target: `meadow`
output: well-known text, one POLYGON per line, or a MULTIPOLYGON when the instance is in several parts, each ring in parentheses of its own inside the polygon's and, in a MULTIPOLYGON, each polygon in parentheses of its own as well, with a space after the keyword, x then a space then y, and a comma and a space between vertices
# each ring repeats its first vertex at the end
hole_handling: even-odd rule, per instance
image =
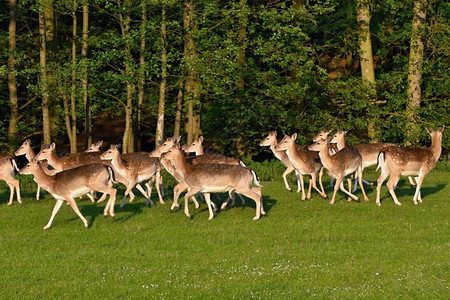
MULTIPOLYGON (((42 229, 50 217, 55 201, 48 193, 42 191, 39 203, 34 199, 36 186, 30 176, 20 176, 23 204, 6 205, 9 195, 6 184, 0 184, 0 243, 2 251, 0 258, 1 299, 177 299, 302 299, 306 298, 329 299, 447 299, 449 295, 450 232, 449 228, 450 204, 450 170, 447 162, 440 163, 425 179, 422 191, 423 203, 415 206, 412 202, 414 190, 403 177, 396 190, 401 206, 394 204, 384 184, 382 188, 382 207, 375 206, 375 187, 365 187, 371 202, 347 202, 343 193, 339 193, 333 206, 313 191, 311 200, 301 201, 300 194, 286 190, 281 180, 282 166, 277 162, 253 165, 262 180, 264 207, 268 215, 254 222, 254 204, 247 198, 247 205, 243 207, 237 198, 237 206, 217 213, 210 222, 205 203, 201 202, 200 209, 195 211, 191 203, 192 219, 186 218, 181 209, 170 214, 172 181, 166 180, 166 205, 144 206, 145 199, 138 195, 133 203, 127 203, 122 210, 116 202, 116 218, 104 218, 102 214, 105 203, 92 204, 86 197, 77 201, 81 211, 90 223, 87 229, 68 205, 62 207, 49 230, 42 229)), ((376 181, 378 173, 372 168, 363 176, 370 181, 376 181)), ((330 198, 332 193, 328 177, 324 175, 324 185, 330 198)), ((290 183, 296 190, 293 174, 290 183)), ((356 195, 363 196, 358 188, 356 195)), ((153 199, 158 199, 154 190, 153 199)))

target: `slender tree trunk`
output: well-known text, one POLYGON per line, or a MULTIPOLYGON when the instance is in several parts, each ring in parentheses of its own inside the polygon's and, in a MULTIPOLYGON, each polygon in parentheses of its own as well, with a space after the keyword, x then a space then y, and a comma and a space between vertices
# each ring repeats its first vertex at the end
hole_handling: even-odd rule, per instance
POLYGON ((91 105, 90 100, 88 96, 88 63, 87 59, 88 49, 89 20, 89 0, 83 0, 83 6, 82 37, 82 45, 81 54, 83 62, 82 76, 82 80, 83 100, 85 111, 85 148, 88 148, 92 142, 91 121, 91 105))
POLYGON ((357 12, 358 34, 360 59, 362 78, 363 84, 366 85, 369 92, 368 95, 370 105, 368 105, 367 121, 368 125, 368 134, 370 142, 377 142, 378 138, 378 135, 376 127, 376 115, 371 114, 376 101, 375 78, 372 51, 372 47, 370 35, 370 17, 371 19, 370 10, 371 0, 357 0, 357 12))
POLYGON ((408 82, 407 95, 408 99, 406 108, 407 124, 405 139, 405 146, 418 145, 419 141, 419 135, 420 131, 419 124, 419 116, 416 112, 420 106, 421 94, 421 76, 424 51, 424 45, 422 39, 424 27, 426 19, 426 12, 427 0, 416 0, 414 8, 414 13, 411 36, 408 75, 408 82))
POLYGON ((161 56, 161 75, 160 90, 159 99, 158 116, 157 123, 155 144, 158 145, 158 141, 164 139, 164 128, 165 106, 166 91, 167 69, 167 59, 166 36, 166 6, 167 5, 163 4, 162 9, 161 32, 161 41, 162 45, 161 56))
POLYGON ((72 72, 71 93, 71 97, 70 108, 71 109, 67 108, 66 125, 70 143, 70 149, 71 153, 77 153, 77 139, 76 116, 76 96, 75 98, 76 90, 76 69, 77 65, 76 60, 76 50, 77 28, 77 18, 76 14, 77 8, 77 0, 73 0, 73 10, 72 14, 73 20, 72 45, 72 72), (69 115, 69 110, 71 111, 69 115))
POLYGON ((49 105, 48 87, 46 57, 46 34, 45 13, 45 8, 41 2, 39 8, 39 23, 40 45, 40 74, 41 72, 40 81, 40 89, 42 100, 43 127, 43 137, 44 135, 43 144, 50 144, 51 140, 50 124, 49 105))
POLYGON ((122 141, 123 145, 122 152, 125 153, 134 152, 133 129, 132 123, 133 123, 132 113, 133 111, 133 97, 135 89, 134 85, 130 79, 133 78, 133 74, 131 64, 132 57, 131 54, 131 46, 129 38, 130 26, 130 22, 129 9, 131 5, 130 1, 126 0, 122 8, 121 2, 119 0, 118 3, 120 9, 119 17, 121 24, 122 36, 125 41, 125 49, 124 49, 126 58, 125 61, 125 72, 127 80, 127 99, 125 115, 125 128, 122 141), (122 13, 122 12, 123 7, 126 13, 125 18, 122 13))
POLYGON ((8 64, 8 81, 10 104, 10 119, 8 133, 9 148, 9 152, 13 152, 15 148, 15 144, 17 137, 17 129, 19 118, 19 111, 17 91, 17 87, 15 70, 16 40, 16 22, 17 4, 17 0, 10 0, 10 11, 9 34, 9 41, 8 64))
POLYGON ((140 67, 139 72, 138 95, 137 112, 136 129, 135 133, 137 150, 140 151, 141 147, 140 134, 141 130, 142 108, 144 99, 145 87, 145 48, 146 44, 147 24, 147 11, 146 0, 142 0, 142 16, 141 31, 140 58, 139 63, 140 67))
POLYGON ((180 136, 181 122, 182 111, 183 95, 183 82, 180 78, 179 85, 179 89, 177 97, 176 110, 175 118, 174 131, 174 137, 178 137, 180 136))
POLYGON ((187 70, 185 85, 185 100, 187 103, 187 116, 188 120, 186 128, 187 138, 187 143, 191 143, 195 137, 197 131, 194 112, 194 101, 198 101, 199 95, 197 77, 197 73, 195 65, 196 55, 195 42, 194 38, 196 30, 196 23, 194 19, 194 4, 188 1, 184 2, 184 23, 185 37, 184 54, 186 58, 187 70))

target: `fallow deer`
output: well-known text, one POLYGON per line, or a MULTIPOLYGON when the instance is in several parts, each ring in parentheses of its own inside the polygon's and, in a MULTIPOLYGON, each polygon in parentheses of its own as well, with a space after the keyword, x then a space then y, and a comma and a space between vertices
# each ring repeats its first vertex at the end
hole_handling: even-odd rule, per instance
POLYGON ((9 155, 5 154, 0 154, 0 180, 4 180, 10 188, 10 196, 9 200, 8 205, 12 205, 14 196, 14 189, 16 192, 17 200, 20 204, 22 203, 21 199, 19 181, 14 176, 16 171, 18 171, 17 165, 13 157, 9 155))
POLYGON ((102 150, 99 148, 101 148, 103 144, 103 140, 100 140, 95 143, 91 144, 91 146, 87 148, 84 152, 98 152, 102 150))
POLYGON ((406 176, 415 176, 416 184, 416 189, 413 198, 414 205, 422 201, 421 192, 420 191, 424 178, 433 168, 441 153, 442 141, 442 133, 445 127, 441 127, 436 130, 427 130, 431 137, 431 146, 428 148, 422 148, 414 147, 410 148, 393 146, 383 149, 378 156, 378 168, 381 168, 381 174, 377 181, 377 192, 376 205, 381 206, 380 195, 381 185, 388 176, 390 177, 386 185, 396 205, 401 205, 394 191, 401 175, 406 176))
POLYGON ((354 195, 349 191, 345 190, 343 180, 345 176, 356 173, 360 187, 363 193, 365 201, 369 201, 369 200, 362 185, 361 175, 362 173, 361 156, 355 148, 351 147, 347 147, 333 155, 330 155, 329 150, 329 142, 325 138, 309 146, 309 149, 313 151, 318 151, 323 166, 327 169, 332 177, 336 178, 336 182, 334 186, 334 192, 330 204, 334 204, 337 190, 340 189, 354 200, 359 201, 358 197, 354 195))
POLYGON ((209 219, 214 217, 210 202, 210 193, 225 192, 230 192, 234 191, 250 198, 254 200, 256 204, 256 214, 253 220, 258 220, 262 214, 265 215, 262 202, 261 186, 257 179, 254 171, 241 166, 217 164, 205 164, 189 165, 186 160, 183 153, 179 145, 175 145, 166 153, 165 158, 171 160, 177 172, 181 175, 188 187, 188 191, 185 195, 185 206, 184 211, 186 216, 190 217, 188 202, 189 197, 199 192, 204 193, 210 214, 209 219), (253 180, 257 187, 252 187, 253 180))
MULTIPOLYGON (((280 151, 275 148, 278 144, 277 137, 277 131, 272 131, 274 132, 269 133, 267 137, 262 140, 259 145, 262 146, 269 146, 275 157, 282 162, 286 169, 282 176, 284 181, 285 186, 287 190, 292 191, 287 181, 287 175, 294 171, 295 171, 297 182, 298 187, 297 192, 300 192, 301 188, 300 180, 300 176, 298 172, 294 167, 290 161, 288 155, 287 157, 286 151, 280 151)), ((300 148, 296 150, 301 150, 300 148)), ((298 146, 301 147, 303 146, 298 146)))
POLYGON ((290 162, 299 174, 301 187, 302 196, 301 200, 310 199, 311 195, 311 187, 315 189, 323 198, 327 198, 326 194, 325 194, 322 182, 322 176, 323 172, 321 163, 319 157, 315 152, 308 149, 302 149, 298 151, 294 140, 298 137, 296 133, 291 136, 286 135, 275 147, 275 150, 280 151, 284 151, 289 159, 290 162), (311 178, 307 195, 305 195, 303 175, 310 175, 311 178), (319 184, 322 190, 318 190, 316 182, 317 174, 319 174, 319 184))
POLYGON ((40 163, 33 158, 26 166, 19 171, 20 174, 32 174, 40 186, 51 194, 57 201, 53 210, 49 221, 43 229, 49 229, 55 216, 60 208, 63 202, 66 201, 81 219, 85 227, 88 228, 88 222, 83 216, 79 210, 74 198, 81 196, 93 190, 108 194, 110 197, 104 210, 104 215, 114 217, 114 206, 116 195, 116 189, 112 188, 113 182, 113 173, 112 168, 102 164, 90 164, 84 165, 71 169, 59 172, 54 175, 47 175, 38 164, 40 163))
POLYGON ((142 187, 138 184, 141 182, 147 182, 153 178, 156 174, 156 188, 161 204, 164 204, 159 187, 160 181, 160 162, 158 158, 150 157, 148 153, 143 153, 131 163, 123 159, 120 153, 118 145, 111 145, 108 150, 101 154, 100 159, 103 160, 110 161, 116 175, 117 174, 126 180, 126 191, 121 206, 123 207, 127 196, 135 186, 136 186, 141 193, 147 198, 147 202, 154 206, 154 202, 150 199, 150 195, 144 191, 142 187))

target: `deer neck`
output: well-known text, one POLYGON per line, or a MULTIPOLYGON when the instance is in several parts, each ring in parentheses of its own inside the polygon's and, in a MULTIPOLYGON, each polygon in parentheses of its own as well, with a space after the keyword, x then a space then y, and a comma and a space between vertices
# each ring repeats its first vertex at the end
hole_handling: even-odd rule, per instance
POLYGON ((200 147, 195 153, 196 156, 203 155, 204 155, 203 147, 200 147))
POLYGON ((275 148, 277 145, 278 144, 276 140, 274 141, 272 141, 270 145, 270 148, 273 153, 277 159, 281 160, 283 155, 284 154, 281 154, 286 152, 283 150, 278 150, 275 148))
POLYGON ((39 167, 34 170, 33 174, 36 182, 46 190, 49 191, 51 190, 54 184, 54 179, 55 177, 51 175, 47 175, 42 168, 43 167, 39 167))
POLYGON ((27 149, 25 153, 25 156, 28 161, 30 161, 35 157, 35 153, 31 147, 27 149))
POLYGON ((342 137, 336 144, 338 151, 342 150, 343 148, 347 147, 347 145, 344 137, 342 137))
POLYGON ((180 176, 184 178, 189 171, 189 166, 182 152, 180 150, 175 156, 172 162, 175 170, 180 176))
POLYGON ((125 163, 121 157, 119 153, 116 153, 111 160, 111 164, 116 172, 117 172, 123 176, 124 176, 128 168, 127 167, 125 163))
POLYGON ((55 152, 51 151, 47 160, 48 164, 52 166, 54 168, 60 171, 64 170, 64 164, 62 160, 57 156, 55 152))
POLYGON ((438 135, 436 135, 432 138, 432 142, 430 148, 429 146, 429 150, 433 153, 433 155, 436 162, 439 158, 441 154, 442 148, 442 137, 438 135))
POLYGON ((294 142, 293 142, 289 144, 285 152, 288 157, 290 157, 294 158, 298 156, 298 153, 294 142))
POLYGON ((328 146, 320 150, 318 156, 319 154, 320 159, 322 162, 322 164, 328 169, 330 169, 326 167, 328 167, 332 165, 333 163, 333 157, 330 155, 329 150, 329 145, 326 145, 328 146))

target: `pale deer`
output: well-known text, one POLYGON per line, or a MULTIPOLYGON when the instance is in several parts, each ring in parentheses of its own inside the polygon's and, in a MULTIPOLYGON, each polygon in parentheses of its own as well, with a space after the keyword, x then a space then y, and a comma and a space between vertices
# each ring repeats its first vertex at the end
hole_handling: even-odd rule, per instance
MULTIPOLYGON (((31 141, 28 139, 22 143, 22 144, 14 153, 15 156, 18 156, 25 155, 26 159, 29 161, 35 157, 35 153, 31 146, 31 141)), ((40 187, 38 183, 37 185, 36 200, 39 201, 40 197, 40 187)), ((46 168, 48 170, 46 166, 41 165, 41 166, 44 170, 44 172, 46 168)))
POLYGON ((381 174, 377 181, 377 192, 376 205, 381 206, 380 195, 381 185, 388 176, 390 177, 386 185, 396 205, 401 205, 394 191, 401 175, 406 176, 415 176, 416 184, 416 189, 413 198, 414 205, 422 201, 421 192, 420 191, 424 178, 433 168, 441 153, 442 141, 442 133, 445 127, 441 127, 436 130, 427 130, 431 137, 431 146, 428 148, 421 148, 415 147, 409 148, 393 146, 383 149, 380 153, 378 159, 378 168, 381 168, 381 174))
MULTIPOLYGON (((195 153, 196 157, 190 157, 188 161, 192 164, 217 164, 236 165, 240 165, 245 167, 245 164, 239 159, 215 153, 209 154, 204 154, 203 143, 203 135, 197 139, 195 139, 191 144, 182 146, 182 150, 186 153, 195 153)), ((225 208, 231 200, 231 206, 235 206, 235 196, 233 191, 228 198, 222 203, 221 209, 225 209, 225 208)), ((239 194, 237 195, 240 197, 242 206, 244 206, 245 202, 244 198, 239 194)), ((211 202, 215 206, 214 202, 211 202)), ((217 208, 214 209, 217 211, 217 208)))
POLYGON ((160 182, 160 170, 161 166, 158 158, 150 157, 148 153, 136 154, 135 159, 131 162, 125 161, 121 156, 118 145, 111 145, 109 149, 102 154, 101 153, 100 159, 110 161, 115 173, 119 175, 126 180, 126 190, 122 202, 121 207, 123 207, 127 196, 135 186, 136 186, 141 193, 147 198, 147 202, 154 206, 154 202, 150 199, 150 195, 144 191, 142 187, 138 183, 143 182, 148 183, 156 174, 156 188, 161 205, 165 203, 162 198, 159 186, 160 182))
POLYGON ((327 195, 325 194, 322 182, 322 176, 323 174, 322 165, 318 156, 316 152, 306 149, 302 149, 299 151, 296 146, 295 141, 297 137, 297 133, 295 133, 291 136, 287 135, 275 146, 275 150, 280 151, 284 151, 289 159, 290 162, 299 174, 301 187, 302 196, 301 200, 310 199, 311 195, 311 187, 315 189, 323 198, 327 198, 327 195), (305 196, 305 194, 303 175, 309 175, 311 178, 309 184, 308 192, 305 196), (318 189, 316 184, 317 174, 319 174, 319 183, 321 190, 318 189))
POLYGON ((337 190, 340 189, 354 200, 359 201, 358 197, 354 195, 349 191, 345 190, 343 180, 345 176, 355 173, 358 178, 358 181, 364 196, 365 201, 369 201, 364 189, 361 178, 362 171, 361 156, 355 148, 351 147, 347 147, 333 155, 330 155, 329 150, 329 142, 325 138, 309 146, 309 149, 313 151, 318 151, 322 164, 328 171, 332 177, 336 178, 336 182, 334 186, 334 192, 330 204, 334 204, 337 190))
POLYGON ((95 143, 91 144, 91 146, 87 148, 84 152, 98 152, 102 150, 99 148, 101 148, 103 144, 103 140, 100 140, 95 143))
MULTIPOLYGON (((378 156, 381 150, 387 147, 394 146, 398 146, 393 143, 371 143, 369 144, 360 144, 352 146, 357 149, 360 154, 362 158, 362 171, 364 171, 365 167, 375 166, 377 163, 378 156)), ((345 136, 348 131, 339 131, 335 133, 330 142, 331 143, 336 145, 338 150, 340 150, 347 146, 345 136)), ((409 182, 410 180, 411 185, 416 185, 411 176, 408 176, 409 182)), ((370 185, 375 185, 372 183, 367 181, 362 178, 363 183, 370 185)), ((353 194, 357 189, 356 178, 355 179, 354 189, 352 190, 353 194)))
POLYGON ((210 202, 210 193, 227 192, 235 191, 254 200, 256 204, 256 214, 253 220, 258 220, 262 214, 266 214, 263 207, 262 201, 261 186, 257 179, 254 171, 244 167, 235 165, 211 164, 205 164, 189 165, 186 160, 183 153, 179 145, 175 145, 166 153, 165 158, 173 162, 176 171, 182 176, 188 187, 188 191, 185 195, 185 206, 184 211, 186 216, 190 217, 188 202, 189 197, 201 192, 205 195, 205 199, 208 205, 210 215, 209 220, 214 217, 210 202), (252 187, 253 180, 257 187, 252 187))
POLYGON ((269 133, 267 137, 262 140, 259 145, 262 146, 269 146, 275 157, 282 162, 286 169, 282 176, 284 181, 285 186, 287 190, 292 191, 288 183, 287 179, 287 175, 294 171, 295 171, 297 182, 298 187, 297 192, 300 192, 301 188, 300 180, 300 176, 298 172, 294 167, 290 161, 288 155, 287 157, 286 151, 280 151, 275 148, 278 144, 277 137, 277 131, 272 131, 274 132, 269 133))
POLYGON ((17 165, 13 157, 9 155, 5 154, 0 154, 0 180, 4 180, 10 188, 10 196, 9 200, 8 205, 13 205, 14 191, 16 191, 17 201, 22 204, 20 192, 19 180, 14 177, 16 171, 18 171, 17 165))
MULTIPOLYGON (((70 169, 86 164, 95 163, 99 163, 108 164, 108 162, 103 161, 100 157, 103 152, 92 152, 70 153, 63 158, 59 157, 56 153, 56 147, 55 143, 48 145, 43 145, 41 151, 34 157, 38 161, 45 161, 54 168, 55 173, 61 171, 70 169)), ((120 173, 115 175, 116 180, 125 185, 127 185, 128 181, 120 176, 120 173)), ((132 202, 135 197, 134 193, 130 191, 130 202, 132 202)), ((106 199, 103 197, 97 201, 100 202, 106 199)), ((146 193, 144 195, 147 199, 147 195, 146 193)), ((91 195, 91 201, 93 198, 91 195)))
POLYGON ((32 174, 41 187, 50 193, 57 201, 51 215, 49 222, 45 225, 43 229, 49 229, 55 216, 60 208, 63 202, 66 201, 81 219, 85 227, 88 228, 88 222, 80 212, 74 199, 93 190, 99 191, 111 195, 104 210, 104 215, 114 217, 114 206, 116 195, 116 189, 113 188, 113 173, 112 168, 102 164, 90 164, 84 165, 71 169, 60 172, 54 175, 47 175, 38 164, 40 163, 33 158, 26 166, 19 171, 20 174, 32 174))

